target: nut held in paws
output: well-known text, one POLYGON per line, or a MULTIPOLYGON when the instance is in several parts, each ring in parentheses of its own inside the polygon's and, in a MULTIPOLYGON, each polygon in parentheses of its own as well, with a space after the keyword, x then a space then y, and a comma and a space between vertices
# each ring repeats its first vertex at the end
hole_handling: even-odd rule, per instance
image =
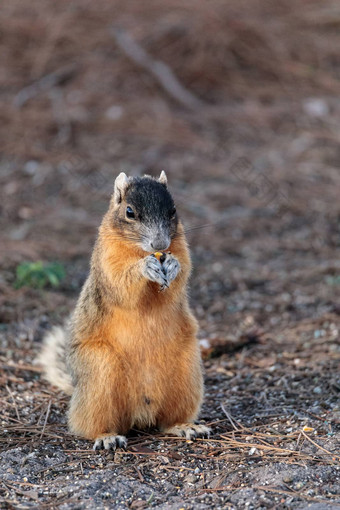
POLYGON ((166 253, 164 252, 156 252, 152 255, 154 255, 160 263, 163 263, 164 262, 166 257, 166 253))

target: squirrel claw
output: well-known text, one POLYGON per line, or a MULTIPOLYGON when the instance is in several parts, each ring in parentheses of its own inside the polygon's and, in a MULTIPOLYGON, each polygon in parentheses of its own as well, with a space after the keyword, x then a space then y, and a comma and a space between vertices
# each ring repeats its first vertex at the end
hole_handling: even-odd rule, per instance
POLYGON ((209 438, 211 433, 211 429, 205 425, 189 423, 185 423, 187 424, 177 425, 173 426, 164 430, 165 433, 174 435, 180 437, 184 437, 188 440, 194 440, 199 437, 204 438, 209 438))
POLYGON ((162 292, 166 289, 170 287, 169 286, 167 282, 166 284, 165 281, 160 287, 159 291, 157 292, 162 292))
POLYGON ((153 254, 148 256, 144 260, 143 275, 148 279, 159 284, 161 286, 168 285, 167 278, 163 270, 162 265, 156 257, 153 254))
POLYGON ((94 445, 93 449, 96 450, 106 449, 107 450, 114 450, 114 451, 118 448, 124 449, 125 450, 127 446, 127 441, 125 437, 126 436, 116 435, 108 435, 101 438, 96 439, 94 445))

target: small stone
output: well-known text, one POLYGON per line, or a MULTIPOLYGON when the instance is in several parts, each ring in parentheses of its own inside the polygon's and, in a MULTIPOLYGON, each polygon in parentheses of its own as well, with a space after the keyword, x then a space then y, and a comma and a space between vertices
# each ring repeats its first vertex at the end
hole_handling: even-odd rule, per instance
POLYGON ((328 105, 324 99, 318 98, 307 98, 307 99, 303 101, 303 108, 304 110, 309 116, 314 117, 322 117, 326 116, 329 112, 329 108, 328 105))
POLYGON ((197 477, 192 473, 192 474, 187 475, 184 480, 186 483, 193 484, 197 481, 197 477))
POLYGON ((113 105, 107 109, 105 114, 108 119, 113 120, 118 120, 122 117, 123 113, 123 109, 121 106, 117 105, 113 105))
POLYGON ((162 462, 164 464, 169 464, 170 462, 168 458, 164 456, 161 455, 159 458, 162 462))
POLYGON ((283 482, 285 483, 289 483, 293 482, 293 476, 291 475, 287 475, 283 478, 283 482))
POLYGON ((32 217, 33 211, 31 208, 24 206, 19 209, 18 214, 19 218, 25 220, 29 219, 32 217))
POLYGON ((24 168, 25 173, 29 175, 34 175, 38 170, 40 166, 40 164, 38 161, 34 160, 30 160, 25 163, 24 168))

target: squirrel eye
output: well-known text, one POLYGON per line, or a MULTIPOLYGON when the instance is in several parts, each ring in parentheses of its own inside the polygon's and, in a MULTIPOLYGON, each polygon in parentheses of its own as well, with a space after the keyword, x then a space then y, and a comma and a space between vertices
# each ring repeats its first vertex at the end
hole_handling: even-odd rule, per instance
POLYGON ((133 219, 135 218, 135 214, 131 207, 129 205, 126 209, 126 214, 127 218, 133 219))
POLYGON ((176 214, 176 207, 172 207, 174 208, 172 209, 170 214, 171 218, 174 218, 176 214))

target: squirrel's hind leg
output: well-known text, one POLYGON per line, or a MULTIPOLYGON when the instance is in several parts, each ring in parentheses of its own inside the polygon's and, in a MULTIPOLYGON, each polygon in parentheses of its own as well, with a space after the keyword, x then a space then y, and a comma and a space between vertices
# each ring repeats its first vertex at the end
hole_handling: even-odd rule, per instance
POLYGON ((68 416, 68 421, 71 432, 88 439, 95 441, 95 449, 113 449, 126 446, 125 435, 131 427, 132 423, 131 414, 131 403, 128 385, 124 371, 113 354, 110 346, 93 341, 87 345, 82 345, 81 349, 74 350, 72 357, 72 366, 76 376, 75 387, 71 398, 68 416))
POLYGON ((161 430, 164 433, 174 435, 180 437, 184 437, 189 440, 195 439, 199 437, 206 438, 210 438, 211 429, 205 425, 190 423, 186 423, 184 424, 180 424, 169 427, 161 430))

